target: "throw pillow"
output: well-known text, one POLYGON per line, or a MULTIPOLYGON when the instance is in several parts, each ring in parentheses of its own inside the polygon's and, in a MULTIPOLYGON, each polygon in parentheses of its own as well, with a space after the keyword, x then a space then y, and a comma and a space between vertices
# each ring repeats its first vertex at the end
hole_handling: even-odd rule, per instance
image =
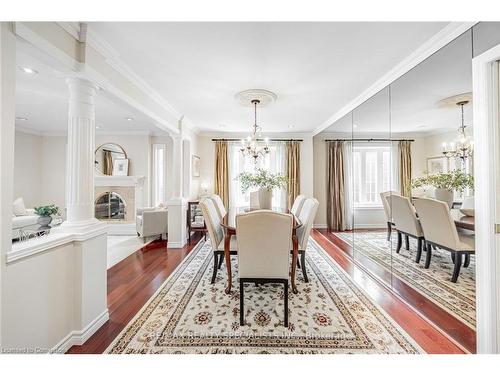
POLYGON ((27 213, 23 198, 21 197, 19 198, 17 198, 13 203, 13 212, 15 216, 25 216, 28 214, 27 213))

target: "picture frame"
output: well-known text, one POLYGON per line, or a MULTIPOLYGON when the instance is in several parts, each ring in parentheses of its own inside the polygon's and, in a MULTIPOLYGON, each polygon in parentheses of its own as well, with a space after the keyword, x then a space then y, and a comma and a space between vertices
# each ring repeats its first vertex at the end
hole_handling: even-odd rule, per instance
POLYGON ((449 170, 449 165, 448 158, 445 156, 441 156, 439 157, 435 157, 427 158, 427 170, 430 176, 431 175, 441 173, 447 173, 449 170))
POLYGON ((192 156, 192 176, 195 177, 200 177, 200 166, 201 160, 199 156, 193 155, 192 156))
POLYGON ((113 163, 113 175, 116 176, 128 176, 129 160, 130 159, 115 159, 113 163))

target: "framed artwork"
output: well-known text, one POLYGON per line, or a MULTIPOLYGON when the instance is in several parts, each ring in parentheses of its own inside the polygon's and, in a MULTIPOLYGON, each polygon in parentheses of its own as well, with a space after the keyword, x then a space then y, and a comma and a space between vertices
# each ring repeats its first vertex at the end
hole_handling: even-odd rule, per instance
POLYGON ((448 163, 448 159, 444 156, 440 156, 442 157, 437 157, 427 158, 427 170, 430 175, 441 173, 447 173, 449 169, 448 163))
POLYGON ((192 155, 192 176, 195 177, 200 177, 200 157, 195 155, 192 155))
POLYGON ((113 162, 113 175, 118 176, 128 176, 129 159, 115 159, 113 162))

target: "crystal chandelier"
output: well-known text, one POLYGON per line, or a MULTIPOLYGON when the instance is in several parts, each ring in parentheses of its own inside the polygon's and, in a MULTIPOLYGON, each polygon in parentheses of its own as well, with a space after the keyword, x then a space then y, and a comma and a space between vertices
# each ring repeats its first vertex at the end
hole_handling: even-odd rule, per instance
POLYGON ((252 135, 246 138, 241 140, 241 148, 240 150, 244 157, 248 156, 252 157, 255 163, 257 163, 258 159, 264 156, 270 152, 269 147, 269 140, 266 136, 265 140, 264 138, 265 144, 262 146, 260 141, 262 128, 257 125, 257 107, 260 103, 260 100, 254 99, 250 101, 254 106, 254 122, 252 135))
POLYGON ((443 154, 448 158, 460 158, 465 165, 465 160, 473 155, 473 141, 467 135, 465 131, 466 127, 464 120, 464 106, 470 102, 468 101, 459 101, 461 102, 455 103, 461 107, 461 125, 458 130, 458 137, 456 142, 452 142, 449 144, 443 142, 443 154))

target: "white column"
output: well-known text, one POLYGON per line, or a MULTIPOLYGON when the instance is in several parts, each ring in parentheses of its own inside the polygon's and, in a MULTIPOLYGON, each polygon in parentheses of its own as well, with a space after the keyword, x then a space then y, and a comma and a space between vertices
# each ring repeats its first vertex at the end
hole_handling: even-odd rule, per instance
POLYGON ((69 88, 69 108, 68 119, 66 189, 67 220, 64 224, 66 229, 70 228, 77 231, 84 231, 89 227, 101 224, 94 216, 94 162, 95 140, 95 106, 94 101, 98 86, 87 80, 79 78, 70 78, 66 80, 69 88))

